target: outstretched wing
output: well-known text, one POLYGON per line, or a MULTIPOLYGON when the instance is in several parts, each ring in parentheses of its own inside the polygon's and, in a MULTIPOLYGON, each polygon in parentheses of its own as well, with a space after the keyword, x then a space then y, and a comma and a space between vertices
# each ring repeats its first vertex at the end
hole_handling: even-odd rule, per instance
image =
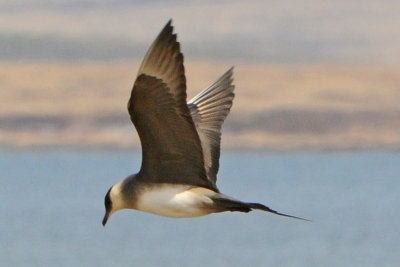
POLYGON ((143 158, 141 170, 136 178, 155 183, 176 183, 200 186, 216 190, 212 184, 207 178, 205 172, 201 144, 186 103, 186 84, 183 63, 183 56, 180 51, 180 47, 169 21, 154 42, 147 53, 139 70, 138 76, 133 87, 128 105, 128 109, 131 119, 137 130, 141 141, 143 158))
POLYGON ((189 101, 188 105, 193 120, 200 138, 203 154, 206 172, 208 178, 216 187, 216 178, 219 167, 221 131, 221 127, 230 110, 234 96, 234 88, 232 74, 233 76, 233 67, 232 67, 214 83, 208 88, 203 91, 189 101))

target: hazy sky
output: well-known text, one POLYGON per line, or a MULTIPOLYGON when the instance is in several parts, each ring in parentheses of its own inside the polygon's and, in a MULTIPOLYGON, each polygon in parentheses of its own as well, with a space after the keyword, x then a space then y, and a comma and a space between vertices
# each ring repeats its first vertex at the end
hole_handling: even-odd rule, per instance
POLYGON ((22 0, 16 1, 0 0, 0 60, 55 60, 60 61, 141 59, 146 49, 166 22, 171 18, 183 47, 184 55, 194 60, 215 60, 233 64, 241 62, 286 63, 313 63, 400 64, 400 1, 395 0, 372 1, 368 0, 324 1, 319 0, 293 1, 218 1, 212 0, 194 1, 169 1, 119 0, 115 1, 95 0, 78 1, 74 0, 22 0))

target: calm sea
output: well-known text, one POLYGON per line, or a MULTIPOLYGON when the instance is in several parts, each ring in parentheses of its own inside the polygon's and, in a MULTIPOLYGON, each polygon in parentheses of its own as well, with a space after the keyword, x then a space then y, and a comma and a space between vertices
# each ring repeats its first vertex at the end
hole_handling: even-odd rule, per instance
POLYGON ((221 191, 243 200, 261 202, 281 212, 312 219, 312 223, 276 216, 258 211, 247 214, 237 213, 226 213, 191 219, 170 219, 133 211, 123 211, 113 215, 105 228, 100 224, 104 213, 103 201, 105 193, 112 184, 137 170, 140 164, 140 153, 96 151, 65 151, 61 150, 26 152, 14 152, 2 150, 0 154, 0 266, 353 266, 400 266, 400 153, 379 151, 371 152, 310 153, 234 152, 223 152, 218 183, 221 191))

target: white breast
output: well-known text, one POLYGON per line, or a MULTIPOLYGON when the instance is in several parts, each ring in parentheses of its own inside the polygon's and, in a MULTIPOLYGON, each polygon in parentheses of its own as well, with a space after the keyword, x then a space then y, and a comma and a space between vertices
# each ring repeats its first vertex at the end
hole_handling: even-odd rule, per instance
POLYGON ((152 186, 141 193, 137 200, 136 209, 146 212, 168 217, 178 217, 182 218, 187 217, 194 217, 206 215, 212 212, 211 207, 213 200, 209 197, 217 193, 208 189, 184 185, 162 184, 152 186))

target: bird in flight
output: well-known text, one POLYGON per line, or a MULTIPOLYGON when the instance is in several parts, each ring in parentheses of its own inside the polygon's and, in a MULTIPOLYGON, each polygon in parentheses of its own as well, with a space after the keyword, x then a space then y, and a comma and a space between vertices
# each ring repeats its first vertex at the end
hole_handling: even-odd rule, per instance
POLYGON ((133 209, 158 215, 177 218, 194 217, 227 211, 248 212, 257 209, 288 217, 305 220, 301 218, 277 212, 262 204, 241 201, 221 193, 216 186, 217 175, 219 167, 221 127, 230 110, 234 96, 234 88, 232 76, 234 68, 230 69, 209 87, 186 103, 186 83, 182 54, 170 20, 162 30, 149 49, 141 65, 128 102, 128 109, 130 117, 138 133, 142 148, 142 162, 140 171, 113 185, 108 191, 105 197, 105 215, 102 223, 104 227, 111 215, 120 209, 133 209))

